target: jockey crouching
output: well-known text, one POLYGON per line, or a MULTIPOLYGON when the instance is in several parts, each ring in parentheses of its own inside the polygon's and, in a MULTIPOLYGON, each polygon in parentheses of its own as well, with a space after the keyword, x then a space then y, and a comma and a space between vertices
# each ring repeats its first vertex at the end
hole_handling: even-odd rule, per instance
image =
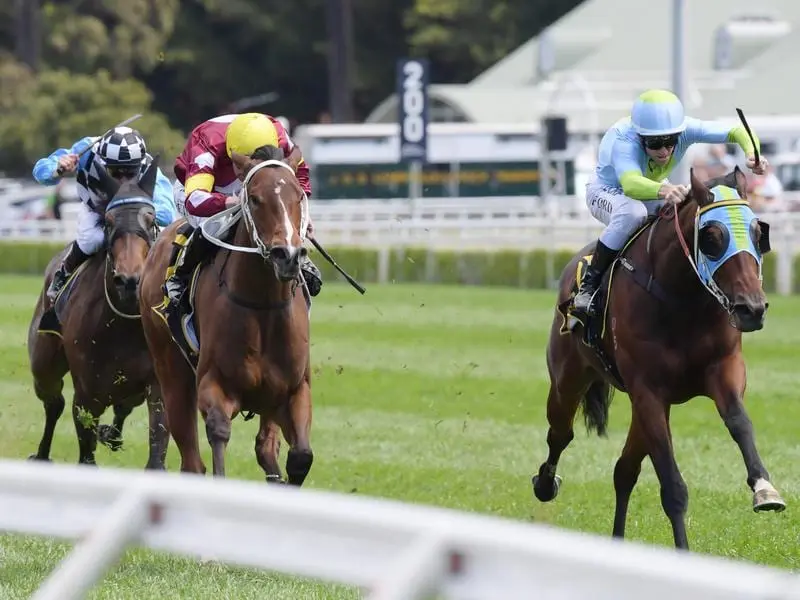
MULTIPOLYGON (((73 144, 69 149, 61 148, 56 150, 47 157, 38 160, 33 169, 33 178, 43 185, 54 185, 65 175, 75 172, 78 194, 80 202, 77 225, 77 237, 54 275, 46 294, 52 303, 69 278, 83 262, 102 248, 105 242, 104 225, 104 214, 108 199, 101 190, 98 167, 104 168, 111 177, 120 183, 136 178, 140 179, 153 158, 148 154, 145 141, 139 132, 128 127, 117 127, 99 139, 86 137, 73 144), (91 146, 95 147, 79 158, 79 153, 91 146)), ((163 228, 178 218, 173 202, 172 185, 160 169, 157 173, 154 200, 157 224, 163 228)))
MULTIPOLYGON (((244 176, 230 159, 233 152, 258 159, 263 147, 281 148, 285 158, 299 158, 296 176, 305 194, 310 197, 311 193, 308 167, 303 159, 299 147, 294 144, 282 124, 275 118, 259 113, 244 113, 219 116, 198 125, 191 133, 184 149, 175 164, 176 181, 174 187, 176 205, 185 208, 188 224, 193 228, 174 272, 165 285, 168 302, 165 311, 169 319, 177 311, 184 291, 194 270, 214 247, 198 229, 206 218, 239 204, 240 200, 236 194, 240 191, 244 176)), ((310 296, 316 296, 320 292, 322 284, 321 273, 307 256, 300 265, 310 296)), ((308 235, 313 235, 313 228, 309 222, 308 235)))
POLYGON ((672 92, 664 90, 650 90, 640 95, 633 105, 630 117, 621 119, 610 128, 601 140, 594 177, 587 185, 586 203, 593 217, 606 225, 598 240, 590 265, 586 269, 573 303, 573 309, 591 316, 595 314, 594 296, 606 271, 630 237, 666 204, 679 204, 686 198, 690 186, 670 184, 667 178, 693 143, 738 143, 747 158, 747 166, 757 175, 765 172, 767 161, 762 157, 756 167, 753 144, 743 126, 727 127, 715 122, 686 117, 682 103, 672 92))

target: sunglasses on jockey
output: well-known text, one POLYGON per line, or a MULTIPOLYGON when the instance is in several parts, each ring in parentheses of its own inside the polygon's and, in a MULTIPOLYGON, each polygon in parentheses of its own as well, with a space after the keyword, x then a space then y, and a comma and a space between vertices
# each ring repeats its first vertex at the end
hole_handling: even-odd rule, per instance
POLYGON ((136 177, 140 171, 140 167, 136 166, 108 166, 106 169, 109 175, 113 178, 118 180, 123 179, 132 179, 136 177))
POLYGON ((679 134, 670 134, 672 135, 648 136, 640 136, 643 143, 647 149, 656 150, 663 148, 672 148, 676 146, 679 138, 679 134))

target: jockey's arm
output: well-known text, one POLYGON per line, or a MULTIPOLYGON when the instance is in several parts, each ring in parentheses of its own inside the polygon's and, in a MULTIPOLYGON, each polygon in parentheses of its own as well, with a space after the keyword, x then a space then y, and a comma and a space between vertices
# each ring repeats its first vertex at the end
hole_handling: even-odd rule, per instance
POLYGON ((153 198, 156 211, 156 222, 160 227, 165 227, 177 219, 178 215, 174 203, 174 195, 172 189, 172 185, 169 180, 159 168, 157 172, 155 189, 153 198))
POLYGON ((612 162, 624 194, 630 198, 643 201, 654 200, 658 199, 662 183, 645 177, 640 168, 637 153, 637 149, 631 141, 617 140, 612 151, 612 162))
POLYGON ((226 209, 226 195, 218 192, 213 191, 215 178, 213 174, 205 171, 192 173, 187 177, 185 185, 185 207, 187 212, 192 215, 198 217, 205 217, 212 216, 226 209))
MULTIPOLYGON (((48 156, 39 159, 35 164, 32 171, 33 178, 39 183, 45 185, 54 185, 61 179, 62 175, 58 173, 59 159, 66 156, 79 154, 86 148, 94 143, 95 139, 87 136, 76 142, 69 149, 63 148, 56 149, 48 156)), ((81 161, 82 163, 89 154, 84 154, 81 161)))
POLYGON ((737 125, 732 127, 713 121, 705 121, 693 118, 687 118, 687 127, 685 133, 688 143, 707 143, 711 144, 728 143, 736 143, 742 150, 747 157, 753 155, 756 148, 760 151, 760 142, 754 131, 755 147, 743 125, 737 125))

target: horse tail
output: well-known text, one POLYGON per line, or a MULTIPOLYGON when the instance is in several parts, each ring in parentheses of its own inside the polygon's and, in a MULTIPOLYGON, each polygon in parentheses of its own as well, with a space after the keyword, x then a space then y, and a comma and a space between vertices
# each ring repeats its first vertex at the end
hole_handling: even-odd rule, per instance
POLYGON ((609 384, 603 380, 596 380, 591 384, 583 397, 582 402, 583 412, 587 430, 596 430, 598 437, 607 437, 607 428, 609 412, 609 407, 613 397, 614 388, 609 384))

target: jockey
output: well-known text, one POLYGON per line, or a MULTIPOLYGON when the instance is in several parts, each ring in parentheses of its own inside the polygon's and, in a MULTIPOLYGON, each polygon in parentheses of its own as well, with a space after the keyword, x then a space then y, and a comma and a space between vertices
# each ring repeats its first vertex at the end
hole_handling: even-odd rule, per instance
MULTIPOLYGON (((104 167, 109 175, 120 183, 142 175, 153 159, 147 152, 145 141, 139 132, 128 127, 116 127, 101 138, 85 137, 73 144, 69 149, 59 148, 48 156, 37 161, 33 169, 33 177, 39 184, 54 185, 66 174, 76 172, 77 189, 80 202, 77 226, 77 236, 55 274, 46 294, 52 302, 71 275, 89 256, 95 254, 105 243, 103 212, 108 199, 101 190, 97 167, 104 167), (82 151, 96 144, 96 146, 79 157, 82 151)), ((159 168, 157 175, 154 199, 157 225, 164 227, 178 218, 173 202, 171 184, 159 168)))
POLYGON ((767 161, 762 157, 756 167, 754 145, 743 126, 730 127, 685 116, 683 105, 677 96, 667 90, 648 90, 640 95, 633 105, 631 115, 616 122, 605 134, 600 143, 598 161, 593 179, 587 185, 586 202, 592 216, 606 225, 598 240, 590 265, 586 269, 573 305, 576 310, 591 315, 594 308, 592 300, 605 272, 629 238, 639 228, 665 204, 678 204, 686 198, 690 187, 672 184, 666 179, 693 143, 737 143, 747 158, 747 166, 757 175, 765 172, 767 161))
MULTIPOLYGON (((271 116, 259 113, 243 113, 222 115, 203 122, 192 131, 183 151, 176 161, 174 169, 177 178, 173 187, 176 205, 185 210, 187 220, 193 230, 186 243, 186 247, 173 275, 166 281, 167 313, 175 309, 194 269, 213 246, 197 229, 206 218, 239 204, 240 200, 236 195, 241 189, 243 176, 237 172, 231 160, 232 152, 252 157, 262 147, 269 146, 282 148, 285 157, 299 158, 296 176, 305 194, 310 198, 311 192, 308 166, 303 159, 300 149, 292 140, 279 120, 271 116)), ((301 266, 310 296, 315 296, 320 292, 322 284, 321 275, 316 266, 306 257, 301 266)), ((308 234, 313 235, 313 228, 309 222, 308 234)))

